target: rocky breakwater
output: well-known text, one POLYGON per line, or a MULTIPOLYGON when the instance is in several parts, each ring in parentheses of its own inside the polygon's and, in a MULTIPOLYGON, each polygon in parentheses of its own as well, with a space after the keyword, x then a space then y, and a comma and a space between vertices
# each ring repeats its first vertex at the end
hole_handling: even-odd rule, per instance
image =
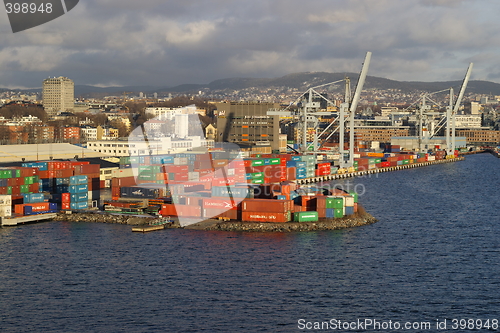
POLYGON ((57 217, 53 220, 57 221, 76 222, 105 223, 124 224, 137 226, 146 225, 153 223, 158 219, 152 216, 134 216, 114 214, 104 213, 91 213, 87 212, 68 214, 62 212, 57 214, 57 217))
POLYGON ((281 223, 269 222, 265 223, 261 222, 219 222, 208 225, 204 228, 195 228, 198 229, 208 230, 229 231, 262 232, 284 232, 307 231, 335 230, 363 226, 377 222, 377 219, 362 209, 352 215, 341 218, 325 218, 321 219, 317 222, 291 222, 281 223))

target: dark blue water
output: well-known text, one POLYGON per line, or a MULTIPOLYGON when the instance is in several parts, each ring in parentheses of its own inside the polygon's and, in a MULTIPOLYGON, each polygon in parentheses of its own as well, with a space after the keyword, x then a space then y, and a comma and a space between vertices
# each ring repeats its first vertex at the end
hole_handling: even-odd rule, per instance
MULTIPOLYGON (((129 226, 79 223, 47 223, 0 229, 0 332, 297 332, 300 318, 303 324, 337 319, 348 322, 369 319, 385 322, 431 322, 431 331, 436 331, 436 320, 447 322, 447 331, 473 331, 470 329, 452 330, 452 319, 500 320, 500 227, 498 189, 500 182, 500 159, 484 154, 467 157, 466 161, 383 174, 366 178, 350 179, 348 184, 366 192, 359 199, 367 210, 380 220, 377 224, 341 231, 294 233, 239 233, 168 230, 146 234, 132 234, 129 226)), ((371 326, 350 331, 373 331, 371 326)), ((404 331, 381 327, 378 331, 404 331)))

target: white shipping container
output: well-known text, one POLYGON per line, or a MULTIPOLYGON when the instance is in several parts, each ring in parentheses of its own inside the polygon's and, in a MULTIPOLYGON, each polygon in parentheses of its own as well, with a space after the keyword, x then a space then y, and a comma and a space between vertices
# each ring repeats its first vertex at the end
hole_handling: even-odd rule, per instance
POLYGON ((124 168, 126 169, 112 170, 111 176, 112 174, 112 178, 118 178, 129 177, 133 177, 134 175, 134 169, 132 168, 124 168))
POLYGON ((235 174, 235 170, 232 168, 228 168, 227 171, 227 175, 230 176, 234 176, 235 174))
POLYGON ((354 205, 354 197, 349 196, 345 196, 347 197, 344 197, 344 206, 349 207, 353 207, 354 205))
POLYGON ((199 176, 199 172, 188 172, 188 180, 191 181, 199 181, 200 177, 199 176))
POLYGON ((175 158, 174 159, 174 165, 188 165, 188 160, 187 158, 183 158, 177 157, 175 158))
POLYGON ((11 217, 12 213, 12 207, 9 205, 3 205, 1 206, 0 207, 0 217, 11 217))
POLYGON ((435 161, 435 156, 428 156, 428 161, 435 161))
POLYGON ((12 204, 12 196, 10 195, 0 195, 0 206, 6 205, 11 206, 12 204))

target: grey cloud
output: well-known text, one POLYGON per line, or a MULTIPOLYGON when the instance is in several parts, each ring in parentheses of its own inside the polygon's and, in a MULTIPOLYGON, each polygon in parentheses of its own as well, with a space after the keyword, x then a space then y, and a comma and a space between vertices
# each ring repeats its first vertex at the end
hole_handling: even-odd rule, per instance
POLYGON ((278 76, 298 71, 347 71, 358 70, 366 51, 373 51, 370 74, 402 80, 439 80, 444 76, 454 75, 442 65, 452 62, 452 68, 466 67, 467 59, 486 52, 495 56, 479 59, 475 67, 476 77, 488 78, 489 70, 499 68, 497 45, 500 28, 490 13, 498 10, 497 2, 485 1, 486 6, 473 7, 474 1, 421 0, 417 1, 385 0, 311 0, 306 2, 297 0, 251 1, 232 0, 178 1, 150 0, 144 1, 126 0, 83 0, 71 12, 48 24, 17 34, 1 32, 0 59, 0 86, 40 86, 42 79, 50 75, 65 75, 74 79, 77 84, 172 85, 187 83, 205 83, 220 78, 240 76, 278 76))

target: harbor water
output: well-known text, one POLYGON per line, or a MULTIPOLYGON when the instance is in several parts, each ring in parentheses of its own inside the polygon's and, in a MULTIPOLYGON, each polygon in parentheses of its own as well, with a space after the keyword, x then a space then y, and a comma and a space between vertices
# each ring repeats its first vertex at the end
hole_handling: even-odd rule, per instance
POLYGON ((330 186, 355 187, 366 210, 380 220, 375 224, 347 230, 297 233, 241 233, 196 231, 175 229, 146 233, 131 233, 131 226, 106 224, 51 222, 0 229, 0 332, 283 332, 320 331, 308 329, 327 321, 330 326, 323 330, 361 332, 372 331, 399 332, 395 324, 411 323, 413 332, 436 331, 452 331, 456 322, 457 331, 472 331, 471 326, 460 329, 460 320, 474 319, 474 325, 487 323, 493 331, 500 318, 500 228, 498 190, 500 183, 500 160, 489 154, 467 156, 466 161, 436 165, 331 182, 330 186), (372 320, 382 325, 379 330, 372 326, 334 327, 339 321, 351 323, 372 320), (424 323, 431 323, 430 330, 425 329, 424 323))

